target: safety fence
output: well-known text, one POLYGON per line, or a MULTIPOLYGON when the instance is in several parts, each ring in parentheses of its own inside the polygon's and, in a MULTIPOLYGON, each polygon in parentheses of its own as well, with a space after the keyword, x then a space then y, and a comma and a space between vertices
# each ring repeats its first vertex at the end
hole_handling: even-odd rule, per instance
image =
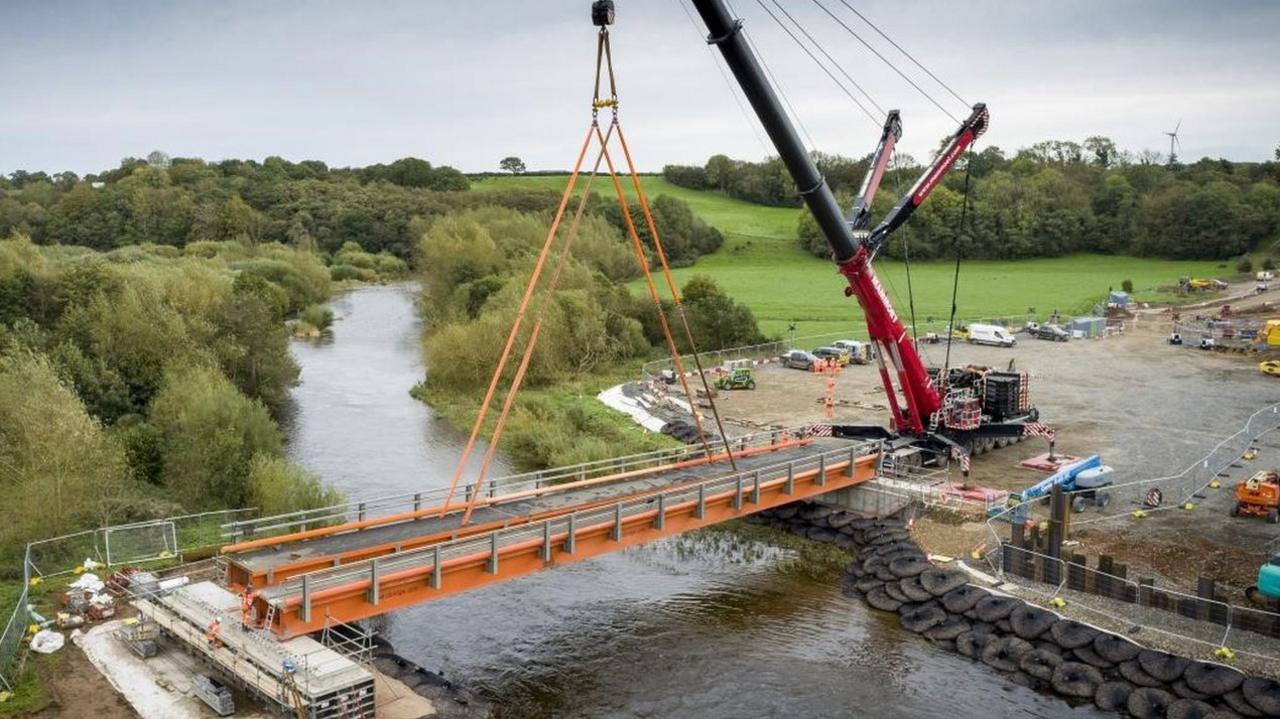
POLYGON ((209 512, 109 526, 31 542, 25 548, 22 560, 22 585, 0 636, 0 687, 11 691, 22 646, 32 623, 28 606, 38 603, 53 580, 74 575, 95 563, 106 569, 125 565, 179 563, 184 554, 217 547, 221 526, 229 520, 243 519, 258 513, 256 508, 209 512))
MULTIPOLYGON (((360 522, 402 514, 416 513, 443 506, 449 497, 449 488, 442 487, 431 490, 398 494, 338 504, 320 508, 230 522, 222 526, 222 537, 231 543, 350 522, 360 522)), ((572 481, 580 481, 668 465, 705 456, 702 445, 683 445, 648 452, 493 478, 485 481, 480 496, 493 499, 512 494, 531 492, 572 481)), ((744 451, 776 445, 785 437, 796 438, 806 436, 810 430, 809 424, 790 428, 764 431, 733 438, 731 444, 732 451, 744 451)), ((476 491, 474 483, 467 483, 451 501, 451 506, 460 507, 470 501, 476 491)), ((712 451, 723 450, 723 444, 712 444, 712 451)))
POLYGON ((1092 567, 1084 555, 1074 553, 1059 558, 1027 547, 1003 547, 998 568, 1001 578, 1018 586, 1035 590, 1049 602, 1070 597, 1071 605, 1088 612, 1109 617, 1127 632, 1139 627, 1199 645, 1218 658, 1247 653, 1270 662, 1280 662, 1280 656, 1271 640, 1280 637, 1280 611, 1236 604, 1218 596, 1213 579, 1200 577, 1194 594, 1159 585, 1154 579, 1131 576, 1128 566, 1107 555, 1099 556, 1092 567))

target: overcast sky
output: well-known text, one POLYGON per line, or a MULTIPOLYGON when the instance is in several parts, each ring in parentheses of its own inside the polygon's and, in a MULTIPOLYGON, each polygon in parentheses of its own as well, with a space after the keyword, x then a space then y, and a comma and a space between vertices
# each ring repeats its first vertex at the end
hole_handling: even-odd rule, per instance
MULTIPOLYGON (((377 2, 0 1, 0 172, 24 169, 98 171, 158 148, 176 156, 319 159, 335 166, 364 165, 410 155, 472 171, 494 170, 503 155, 518 154, 532 170, 570 166, 587 121, 594 47, 587 0, 388 0, 377 2)), ((1270 160, 1280 136, 1280 2, 1202 1, 851 0, 852 4, 971 102, 988 102, 993 119, 985 142, 1010 150, 1044 139, 1108 135, 1125 148, 1168 150, 1167 132, 1180 120, 1184 160, 1207 156, 1244 160, 1270 160)), ((625 126, 639 166, 652 171, 667 163, 700 163, 714 152, 755 159, 769 153, 755 120, 745 118, 708 48, 677 0, 620 0, 613 38, 625 126)), ((734 6, 819 149, 860 157, 871 150, 878 131, 751 0, 734 0, 734 6)), ((781 1, 882 105, 904 111, 904 150, 924 159, 954 124, 832 21, 812 0, 781 1)), ((894 51, 835 0, 820 0, 886 54, 894 51)), ((957 116, 966 108, 935 86, 926 86, 957 116)), ((903 60, 900 65, 923 83, 928 80, 903 60)))

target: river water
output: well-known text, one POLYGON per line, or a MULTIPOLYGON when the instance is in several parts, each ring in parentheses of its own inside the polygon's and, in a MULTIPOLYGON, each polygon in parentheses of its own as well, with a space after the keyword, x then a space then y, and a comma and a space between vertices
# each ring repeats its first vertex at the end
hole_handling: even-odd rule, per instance
MULTIPOLYGON (((1015 686, 987 668, 941 650, 898 628, 896 618, 839 595, 836 576, 804 570, 789 549, 726 531, 711 531, 669 539, 405 610, 388 617, 383 631, 403 656, 489 698, 502 717, 644 717, 648 718, 837 717, 898 717, 1111 716, 1015 686)), ((331 340, 292 344, 303 375, 293 394, 295 410, 286 427, 290 454, 349 498, 366 497, 446 486, 466 438, 407 393, 423 375, 413 285, 362 287, 331 302, 337 319, 331 340)))

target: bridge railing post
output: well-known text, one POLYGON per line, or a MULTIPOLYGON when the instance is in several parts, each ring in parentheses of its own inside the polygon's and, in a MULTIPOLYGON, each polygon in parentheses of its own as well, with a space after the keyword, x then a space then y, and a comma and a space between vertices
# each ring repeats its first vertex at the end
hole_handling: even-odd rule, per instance
POLYGON ((741 473, 735 477, 735 489, 732 504, 733 510, 740 510, 742 506, 743 479, 741 473))
POLYGON ((358 521, 364 521, 366 518, 366 505, 364 502, 360 502, 357 506, 357 511, 358 521))
POLYGON ((753 475, 753 486, 751 496, 751 502, 758 505, 761 500, 761 480, 760 471, 756 470, 753 475))
POLYGON ((421 492, 413 494, 413 509, 415 512, 421 510, 421 499, 422 501, 421 492))
POLYGON ((543 537, 541 549, 541 559, 545 562, 550 562, 552 555, 551 532, 551 520, 544 520, 543 525, 543 537))
POLYGON ((622 517, 622 506, 620 503, 614 505, 614 525, 611 531, 611 538, 615 541, 620 541, 622 537, 623 524, 622 517))
POLYGON ((659 494, 657 498, 657 513, 654 522, 654 527, 659 530, 663 530, 665 526, 666 502, 666 494, 659 494))
POLYGON ((706 489, 705 484, 699 484, 698 489, 698 497, 694 512, 694 517, 697 519, 703 519, 705 515, 706 501, 706 489))
POLYGON ((826 455, 825 453, 819 456, 819 461, 818 472, 814 483, 818 486, 824 486, 826 483, 826 455))
POLYGON ((440 589, 442 585, 441 549, 439 545, 436 545, 433 550, 433 567, 429 582, 429 586, 434 589, 440 589))
POLYGON ((575 552, 576 546, 576 515, 572 513, 568 515, 567 524, 567 534, 565 542, 565 552, 571 555, 575 552))
POLYGON ((488 560, 486 568, 489 574, 496 575, 498 570, 499 556, 499 549, 498 532, 495 531, 490 534, 490 556, 488 560))
POLYGON ((310 623, 312 612, 311 599, 311 580, 309 576, 303 575, 301 585, 301 605, 299 611, 301 620, 305 623, 310 623))
POLYGON ((783 495, 794 495, 795 470, 794 462, 788 462, 787 467, 787 477, 783 489, 783 495))
POLYGON ((852 479, 855 475, 856 455, 856 447, 851 447, 849 450, 849 462, 847 470, 847 476, 852 479))
POLYGON ((379 559, 375 557, 370 562, 369 576, 370 582, 370 587, 367 596, 367 601, 371 604, 377 606, 380 602, 380 568, 379 559))

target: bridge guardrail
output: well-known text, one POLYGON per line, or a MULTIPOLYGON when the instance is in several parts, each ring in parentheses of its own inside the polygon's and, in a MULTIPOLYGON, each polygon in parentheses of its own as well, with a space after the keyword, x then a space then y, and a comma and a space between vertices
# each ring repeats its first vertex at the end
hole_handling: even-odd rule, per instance
POLYGON ((525 524, 375 559, 364 560, 343 566, 320 570, 292 577, 267 590, 273 603, 284 602, 294 595, 307 596, 311 593, 357 581, 376 573, 382 575, 403 570, 437 567, 449 560, 485 552, 499 553, 505 547, 562 533, 572 536, 586 528, 611 522, 617 523, 660 506, 669 506, 737 489, 740 494, 749 490, 763 477, 830 467, 879 451, 879 442, 863 442, 797 459, 724 475, 681 486, 671 490, 623 500, 613 504, 565 515, 531 524, 525 524))
MULTIPOLYGON (((403 512, 414 512, 443 504, 448 492, 446 487, 419 492, 395 494, 361 501, 352 501, 326 507, 227 523, 222 526, 222 537, 232 543, 257 537, 299 531, 332 523, 360 521, 403 512)), ((488 480, 484 494, 491 498, 504 494, 539 489, 569 480, 583 480, 628 471, 658 466, 702 456, 703 452, 701 445, 685 445, 615 458, 586 462, 559 468, 509 475, 488 480)), ((754 433, 731 439, 731 446, 737 451, 776 444, 785 432, 792 437, 803 436, 809 431, 809 425, 754 433)), ((452 501, 456 505, 466 504, 474 491, 473 484, 467 484, 452 501)), ((713 450, 724 447, 712 444, 713 450)))

